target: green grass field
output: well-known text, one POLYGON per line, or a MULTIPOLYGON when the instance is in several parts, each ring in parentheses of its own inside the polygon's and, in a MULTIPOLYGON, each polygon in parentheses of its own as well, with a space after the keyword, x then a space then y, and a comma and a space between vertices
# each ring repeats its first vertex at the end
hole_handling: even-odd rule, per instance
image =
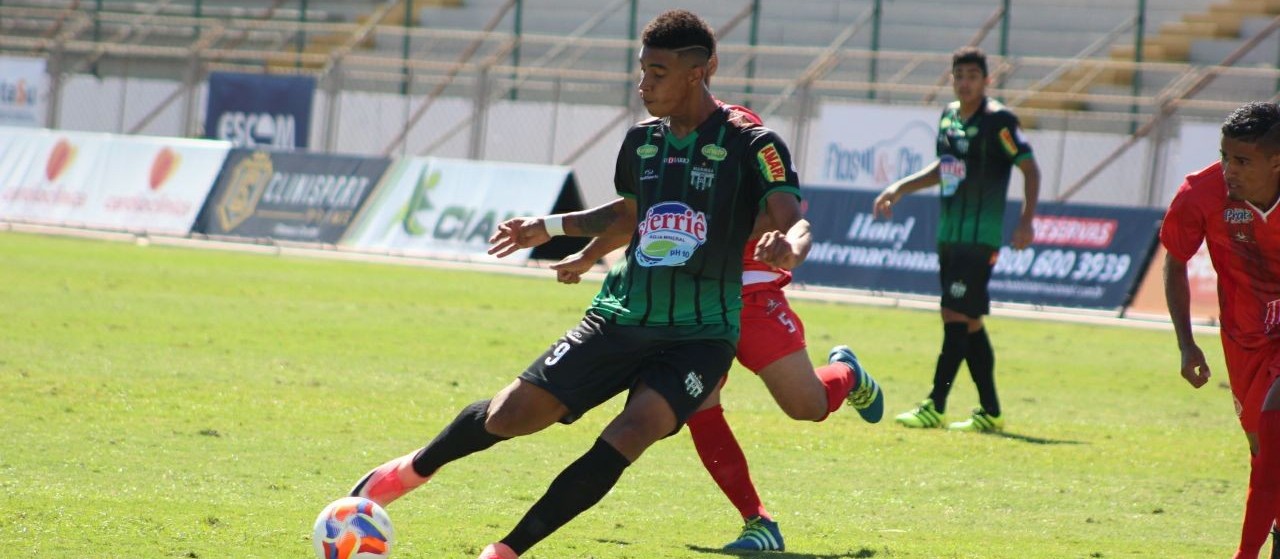
MULTIPOLYGON (((598 285, 561 286, 550 279, 102 242, 3 233, 0 247, 0 556, 55 558, 308 558, 310 526, 317 512, 372 466, 424 444, 467 403, 493 395, 578 318, 598 285)), ((1200 339, 1217 373, 1206 388, 1193 391, 1177 374, 1178 355, 1171 332, 989 318, 1009 432, 1005 437, 909 431, 888 422, 871 426, 846 410, 817 425, 787 420, 751 373, 735 368, 725 394, 727 414, 752 463, 753 476, 784 531, 789 549, 775 558, 1223 558, 1235 550, 1247 473, 1247 449, 1234 417, 1216 336, 1200 339)), ((431 484, 388 508, 398 532, 396 558, 469 559, 509 530, 560 469, 582 454, 621 403, 615 399, 571 427, 557 426, 447 466, 431 484)), ((724 557, 718 547, 736 535, 741 522, 699 463, 685 432, 653 447, 601 503, 525 555, 529 559, 643 559, 724 557)), ((890 416, 926 395, 942 331, 935 313, 798 301, 816 360, 836 343, 850 343, 885 386, 890 416)), ((955 418, 977 401, 963 370, 949 406, 955 418)))

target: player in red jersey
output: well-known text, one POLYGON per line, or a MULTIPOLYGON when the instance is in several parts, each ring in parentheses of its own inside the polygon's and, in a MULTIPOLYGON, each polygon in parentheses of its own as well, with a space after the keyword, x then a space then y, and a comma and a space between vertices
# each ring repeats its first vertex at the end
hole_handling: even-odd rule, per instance
MULTIPOLYGON (((1191 332, 1187 262, 1205 241, 1218 279, 1221 337, 1237 415, 1249 442, 1252 460, 1241 539, 1234 559, 1256 559, 1280 513, 1280 258, 1280 216, 1275 211, 1280 202, 1280 106, 1257 102, 1243 105, 1230 114, 1222 126, 1221 160, 1187 177, 1170 204, 1159 236, 1168 253, 1165 264, 1165 286, 1167 302, 1181 354, 1181 374, 1195 389, 1205 385, 1210 377, 1209 367, 1191 332)), ((1272 558, 1280 557, 1273 543, 1272 558)))
MULTIPOLYGON (((803 323, 790 307, 782 288, 791 282, 791 272, 768 265, 755 258, 755 246, 764 235, 776 234, 777 228, 765 213, 758 215, 752 237, 744 251, 741 332, 736 355, 739 362, 760 377, 784 412, 792 419, 822 421, 847 400, 867 422, 877 423, 883 415, 883 396, 877 383, 861 366, 848 346, 837 346, 830 351, 827 364, 815 369, 807 353, 803 323)), ((724 416, 719 400, 723 381, 688 422, 690 433, 704 467, 745 520, 740 537, 726 545, 724 549, 750 551, 781 551, 786 547, 777 524, 766 509, 751 479, 746 458, 724 416)), ((562 283, 578 283, 581 275, 608 253, 626 244, 627 238, 596 237, 584 250, 552 266, 562 283)), ((733 118, 761 125, 760 117, 745 107, 721 104, 730 110, 733 118)))

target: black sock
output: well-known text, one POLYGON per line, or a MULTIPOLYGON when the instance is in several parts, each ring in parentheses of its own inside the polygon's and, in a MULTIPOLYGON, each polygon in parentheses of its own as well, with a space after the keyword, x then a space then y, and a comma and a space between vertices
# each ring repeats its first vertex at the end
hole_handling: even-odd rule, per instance
POLYGON ((484 450, 508 438, 491 434, 484 427, 490 400, 482 400, 469 405, 427 445, 414 456, 412 466, 417 474, 425 477, 433 474, 443 465, 476 452, 484 450))
POLYGON ((559 474, 541 498, 535 503, 512 531, 500 541, 513 549, 517 554, 521 554, 565 524, 600 501, 616 483, 630 463, 623 455, 602 439, 598 438, 591 449, 559 474))
POLYGON ((968 352, 966 357, 968 368, 979 394, 979 400, 982 407, 988 414, 998 417, 1001 413, 999 401, 996 390, 994 375, 995 356, 985 329, 985 328, 969 334, 968 352))
POLYGON ((1273 524, 1272 533, 1272 546, 1270 558, 1273 559, 1280 559, 1280 526, 1273 524))
POLYGON ((946 408, 946 401, 961 364, 965 359, 968 352, 967 322, 949 322, 944 324, 944 338, 941 352, 938 357, 932 391, 929 396, 939 413, 944 413, 946 408))

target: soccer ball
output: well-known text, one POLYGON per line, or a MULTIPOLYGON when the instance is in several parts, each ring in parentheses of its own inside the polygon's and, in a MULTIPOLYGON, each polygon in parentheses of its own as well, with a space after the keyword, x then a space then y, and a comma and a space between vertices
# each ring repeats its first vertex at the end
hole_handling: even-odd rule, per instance
POLYGON ((313 530, 313 547, 318 559, 384 559, 389 557, 394 540, 394 531, 389 517, 382 507, 370 500, 359 497, 344 497, 328 505, 317 517, 313 530))

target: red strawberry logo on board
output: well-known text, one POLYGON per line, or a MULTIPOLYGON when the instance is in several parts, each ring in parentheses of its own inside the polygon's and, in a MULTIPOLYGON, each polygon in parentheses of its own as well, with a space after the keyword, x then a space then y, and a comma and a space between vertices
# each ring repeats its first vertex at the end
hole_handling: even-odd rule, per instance
POLYGON ((57 141, 52 150, 46 163, 45 175, 48 181, 53 182, 60 177, 73 162, 77 152, 77 148, 64 138, 62 138, 57 141))
POLYGON ((173 175, 181 162, 181 155, 168 147, 164 147, 158 152, 153 160, 150 170, 149 177, 149 188, 154 191, 160 190, 163 186, 173 175))

